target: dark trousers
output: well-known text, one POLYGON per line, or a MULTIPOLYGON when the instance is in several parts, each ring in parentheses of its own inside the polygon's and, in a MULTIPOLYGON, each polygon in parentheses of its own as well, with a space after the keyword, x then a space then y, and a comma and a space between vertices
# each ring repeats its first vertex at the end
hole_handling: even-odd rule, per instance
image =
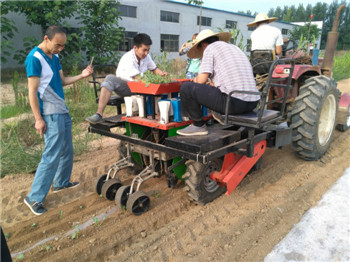
MULTIPOLYGON (((202 114, 201 105, 202 105, 218 113, 223 114, 225 113, 227 97, 228 95, 222 92, 217 88, 213 86, 205 84, 200 84, 192 82, 184 82, 181 86, 180 92, 181 102, 181 108, 182 112, 186 112, 189 118, 195 122, 199 122, 202 121, 202 114)), ((258 101, 251 102, 247 102, 233 97, 230 98, 229 114, 231 115, 240 114, 251 111, 258 105, 258 101)))
POLYGON ((6 240, 5 236, 1 227, 1 257, 0 261, 5 262, 11 262, 12 260, 8 246, 6 240))

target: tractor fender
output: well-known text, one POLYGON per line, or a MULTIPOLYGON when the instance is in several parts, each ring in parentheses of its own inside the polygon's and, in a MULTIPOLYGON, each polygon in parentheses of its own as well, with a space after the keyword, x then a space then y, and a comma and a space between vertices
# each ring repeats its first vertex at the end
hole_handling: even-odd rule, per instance
MULTIPOLYGON (((310 65, 302 64, 299 64, 295 65, 292 77, 293 80, 298 80, 301 76, 306 75, 314 76, 319 75, 321 75, 321 70, 319 66, 315 65, 316 66, 310 65)), ((272 78, 276 79, 277 78, 284 78, 286 74, 283 74, 284 70, 290 68, 291 66, 287 64, 281 64, 277 65, 273 72, 272 77, 272 78)))

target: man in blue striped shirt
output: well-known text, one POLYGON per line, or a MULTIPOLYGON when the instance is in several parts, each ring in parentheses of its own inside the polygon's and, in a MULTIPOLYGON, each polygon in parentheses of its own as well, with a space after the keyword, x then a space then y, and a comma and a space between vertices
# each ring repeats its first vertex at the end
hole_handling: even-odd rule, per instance
POLYGON ((65 77, 57 54, 62 51, 66 42, 66 34, 64 29, 59 26, 50 26, 46 31, 43 41, 29 53, 26 59, 25 64, 28 79, 29 97, 30 104, 35 118, 35 127, 40 136, 44 138, 45 144, 45 148, 34 178, 30 192, 24 200, 25 203, 35 215, 41 215, 47 211, 43 203, 53 181, 53 191, 57 192, 63 189, 78 186, 79 182, 71 182, 70 179, 73 163, 73 149, 71 129, 72 123, 64 97, 63 86, 71 84, 92 74, 92 67, 90 66, 84 69, 80 75, 69 77, 65 77))

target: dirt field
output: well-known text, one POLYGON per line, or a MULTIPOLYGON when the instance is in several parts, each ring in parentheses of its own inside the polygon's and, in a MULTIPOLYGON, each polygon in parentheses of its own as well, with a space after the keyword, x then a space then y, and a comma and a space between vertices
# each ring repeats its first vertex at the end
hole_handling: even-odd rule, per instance
MULTIPOLYGON (((333 142, 329 150, 319 161, 309 162, 296 158, 289 145, 282 150, 268 149, 263 158, 262 168, 246 176, 230 196, 224 195, 205 206, 198 206, 188 201, 183 182, 177 184, 176 189, 169 189, 164 177, 148 180, 141 189, 151 195, 151 209, 146 213, 137 217, 125 211, 117 209, 114 203, 98 196, 94 191, 95 179, 117 160, 118 141, 105 137, 95 151, 75 158, 72 180, 82 182, 79 187, 48 194, 45 204, 49 212, 39 217, 32 214, 22 201, 29 191, 34 174, 20 174, 13 176, 8 176, 1 180, 1 225, 5 233, 9 234, 8 244, 12 255, 24 254, 22 261, 243 261, 261 261, 282 238, 289 232, 291 228, 310 207, 314 206, 331 185, 341 176, 346 168, 350 166, 350 132, 342 133, 336 130, 333 142)), ((338 88, 342 91, 350 92, 350 79, 338 82, 338 88)), ((120 171, 120 177, 123 183, 128 184, 134 176, 120 171)))

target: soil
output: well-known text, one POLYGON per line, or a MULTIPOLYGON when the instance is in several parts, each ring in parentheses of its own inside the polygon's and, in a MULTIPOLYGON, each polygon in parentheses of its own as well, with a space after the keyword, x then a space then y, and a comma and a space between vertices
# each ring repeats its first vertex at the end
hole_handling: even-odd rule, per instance
MULTIPOLYGON (((34 174, 18 174, 1 178, 1 225, 5 234, 9 234, 8 244, 13 256, 23 255, 22 261, 261 261, 300 219, 305 212, 317 203, 323 195, 350 165, 350 137, 348 132, 335 131, 334 140, 328 152, 318 161, 305 161, 296 157, 289 145, 282 149, 267 149, 263 158, 262 168, 247 175, 231 195, 225 195, 204 206, 196 205, 188 200, 182 181, 173 189, 168 188, 164 177, 154 178, 145 182, 142 186, 142 190, 150 195, 151 201, 150 210, 141 216, 135 216, 126 211, 117 208, 114 202, 104 199, 95 193, 95 181, 102 174, 119 158, 117 154, 118 140, 103 137, 97 144, 95 150, 75 158, 71 181, 81 181, 79 187, 54 193, 50 191, 44 205, 49 211, 41 216, 34 216, 22 201, 30 189, 34 174)), ((130 184, 133 175, 121 170, 118 175, 123 184, 130 184)), ((343 92, 350 92, 350 78, 339 82, 337 87, 343 92)))

